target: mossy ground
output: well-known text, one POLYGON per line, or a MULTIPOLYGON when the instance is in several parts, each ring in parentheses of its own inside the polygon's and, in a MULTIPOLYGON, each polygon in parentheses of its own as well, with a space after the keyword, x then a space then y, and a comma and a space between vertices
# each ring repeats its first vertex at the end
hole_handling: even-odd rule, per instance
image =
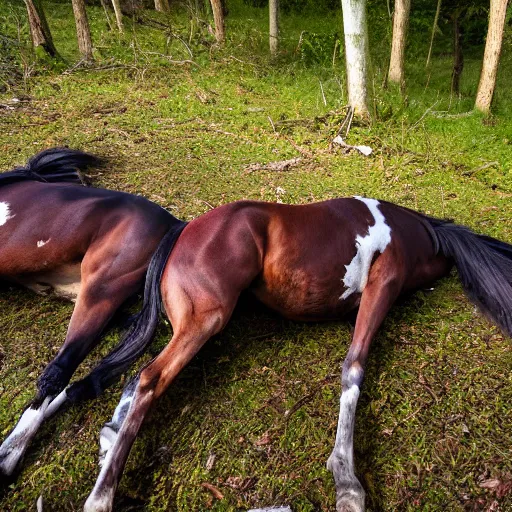
MULTIPOLYGON (((0 167, 8 170, 43 148, 65 144, 112 157, 107 170, 92 173, 95 185, 142 194, 187 220, 215 206, 242 198, 301 203, 354 194, 382 198, 441 217, 450 217, 477 230, 512 242, 512 139, 511 102, 505 93, 512 68, 510 48, 504 50, 494 117, 486 119, 477 114, 460 115, 472 108, 482 53, 467 56, 460 98, 449 97, 450 58, 437 55, 429 77, 414 58, 408 67, 409 85, 406 98, 375 86, 374 123, 353 126, 348 142, 371 145, 375 152, 370 158, 327 149, 343 117, 343 60, 310 65, 294 52, 302 29, 333 35, 341 20, 316 17, 283 17, 284 53, 276 62, 268 62, 265 52, 265 12, 234 7, 228 21, 229 44, 221 50, 202 32, 190 44, 195 65, 177 66, 150 52, 164 53, 166 37, 161 30, 128 21, 124 37, 105 31, 102 10, 90 8, 97 62, 121 67, 61 72, 39 66, 25 81, 26 90, 7 89, 0 101, 13 107, 0 110, 0 167), (302 165, 287 172, 247 171, 245 166, 299 156, 298 147, 305 156, 302 165), (278 121, 314 118, 335 112, 324 121, 288 127, 278 121)), ((239 510, 271 504, 290 504, 294 511, 334 510, 334 485, 325 467, 336 429, 340 366, 350 342, 349 323, 303 324, 286 321, 245 298, 225 331, 211 340, 180 376, 147 420, 133 449, 116 498, 116 510, 239 510), (214 498, 204 482, 218 487, 224 498, 214 498), (211 454, 216 458, 211 470, 205 465, 211 454)), ((512 358, 510 341, 478 314, 464 296, 455 275, 399 303, 386 319, 372 349, 357 414, 355 447, 358 474, 368 492, 368 510, 512 510, 512 496, 505 485, 512 479, 512 358), (494 478, 504 484, 489 490, 480 484, 494 478)), ((21 474, 0 491, 0 510, 34 510, 37 497, 42 493, 46 510, 79 510, 97 475, 97 434, 116 406, 122 386, 120 382, 99 399, 68 411, 46 425, 27 454, 21 474)), ((0 297, 0 434, 5 437, 34 391, 36 378, 61 345, 73 305, 3 285, 0 297)), ((68 62, 76 61, 70 6, 53 4, 47 9, 56 44, 68 62)), ((375 14, 373 70, 376 85, 381 83, 386 64, 379 53, 387 39, 385 26, 375 14)), ((120 322, 83 365, 81 376, 119 339, 120 322)), ((23 19, 23 9, 0 2, 5 29, 14 18, 23 19)), ((156 18, 186 38, 187 17, 156 18)), ((170 337, 170 326, 163 325, 148 357, 157 354, 170 337)), ((169 50, 174 59, 191 58, 181 42, 174 38, 169 50)))

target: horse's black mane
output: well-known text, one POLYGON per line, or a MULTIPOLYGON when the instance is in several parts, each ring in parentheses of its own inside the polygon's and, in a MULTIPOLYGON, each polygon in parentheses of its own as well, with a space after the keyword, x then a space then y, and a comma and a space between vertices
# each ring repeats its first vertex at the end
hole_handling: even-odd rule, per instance
POLYGON ((52 148, 43 151, 30 158, 25 167, 18 167, 10 171, 0 173, 0 186, 27 180, 55 183, 72 183, 86 185, 86 181, 81 172, 92 166, 97 166, 101 165, 103 161, 99 157, 77 150, 66 148, 52 148))

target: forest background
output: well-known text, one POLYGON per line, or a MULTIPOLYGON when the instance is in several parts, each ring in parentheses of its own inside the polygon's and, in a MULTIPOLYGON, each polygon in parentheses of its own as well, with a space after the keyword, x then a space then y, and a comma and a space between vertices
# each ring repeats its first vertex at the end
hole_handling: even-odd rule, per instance
MULTIPOLYGON (((144 195, 187 220, 215 206, 243 198, 300 203, 356 194, 385 199, 441 217, 450 217, 478 231, 512 242, 512 132, 510 82, 512 67, 510 5, 505 20, 500 64, 490 114, 474 110, 487 33, 489 2, 443 2, 435 25, 437 2, 413 1, 409 20, 403 83, 395 85, 387 80, 392 38, 392 3, 367 1, 369 44, 368 117, 353 119, 345 143, 372 147, 370 157, 332 143, 348 114, 342 12, 337 1, 281 0, 279 46, 269 54, 269 10, 265 2, 228 1, 225 7, 225 38, 220 42, 210 6, 198 1, 171 3, 167 12, 155 12, 153 3, 121 3, 123 31, 119 31, 114 11, 100 2, 87 2, 86 11, 91 34, 92 54, 86 58, 79 48, 72 4, 65 1, 42 2, 58 57, 33 47, 25 3, 0 0, 0 165, 8 170, 45 147, 67 145, 112 157, 108 170, 90 173, 94 184, 144 195), (459 70, 459 87, 454 89, 454 68, 459 70), (428 66, 433 25, 435 37, 428 66)), ((272 504, 290 504, 294 511, 333 510, 335 489, 325 465, 336 429, 340 366, 350 339, 350 324, 305 325, 283 320, 245 299, 225 332, 215 338, 186 369, 152 414, 133 450, 115 503, 119 510, 236 510, 272 504)), ((395 308, 384 324, 373 348, 357 418, 355 444, 358 475, 368 493, 368 510, 512 510, 512 345, 469 305, 455 279, 450 277, 431 290, 417 293, 395 308)), ((41 494, 47 510, 78 510, 97 476, 97 435, 118 401, 122 382, 98 400, 68 411, 45 428, 28 454, 21 475, 0 490, 1 510, 32 509, 41 494)), ((37 375, 56 352, 65 334, 72 306, 2 284, 0 308, 0 431, 5 437, 34 391, 37 375)), ((116 342, 122 325, 119 321, 104 343, 84 365, 81 376, 116 342)), ((163 325, 148 357, 157 354, 169 338, 170 326, 163 325)))

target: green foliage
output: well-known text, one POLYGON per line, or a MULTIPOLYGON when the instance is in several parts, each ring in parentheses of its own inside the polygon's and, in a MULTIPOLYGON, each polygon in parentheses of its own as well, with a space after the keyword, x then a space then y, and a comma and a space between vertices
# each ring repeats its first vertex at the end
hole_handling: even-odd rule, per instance
POLYGON ((335 51, 339 51, 343 44, 339 37, 338 33, 330 34, 320 34, 304 31, 301 35, 300 42, 298 46, 298 51, 302 62, 306 65, 322 64, 325 65, 332 61, 335 56, 335 51))

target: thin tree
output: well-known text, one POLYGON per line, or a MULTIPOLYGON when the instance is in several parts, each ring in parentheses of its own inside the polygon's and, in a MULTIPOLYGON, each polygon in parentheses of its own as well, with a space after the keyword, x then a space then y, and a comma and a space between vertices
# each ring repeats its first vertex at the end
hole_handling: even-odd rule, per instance
POLYGON ((215 29, 215 37, 217 42, 221 44, 225 41, 225 34, 224 13, 222 4, 221 0, 210 0, 211 5, 214 19, 215 29))
POLYGON ((411 0, 395 0, 395 6, 393 18, 392 48, 388 76, 388 80, 399 85, 403 88, 405 84, 405 76, 404 72, 405 54, 406 38, 410 12, 411 0))
POLYGON ((277 55, 279 44, 279 0, 269 0, 269 40, 270 52, 273 57, 277 55))
POLYGON ((52 57, 60 57, 54 45, 49 27, 41 4, 41 0, 24 0, 27 10, 31 36, 34 48, 41 47, 45 50, 46 53, 52 57))
POLYGON ((72 0, 72 3, 75 20, 79 51, 85 61, 93 61, 92 42, 89 24, 84 0, 72 0))
POLYGON ((109 10, 109 5, 107 2, 107 0, 100 0, 104 11, 109 30, 113 31, 114 28, 110 17, 109 10))
POLYGON ((365 117, 369 115, 367 103, 367 79, 368 57, 368 35, 366 17, 366 0, 342 0, 344 31, 347 77, 348 99, 349 105, 354 108, 354 112, 359 115, 365 117))
POLYGON ((460 77, 461 77, 464 65, 464 58, 462 46, 462 24, 461 24, 463 12, 465 11, 465 7, 457 6, 452 14, 453 32, 454 55, 452 76, 451 89, 451 94, 458 95, 460 91, 460 77))
POLYGON ((169 2, 168 0, 155 0, 155 10, 159 11, 160 12, 169 12, 170 9, 169 2))
POLYGON ((442 0, 438 0, 432 30, 431 38, 428 55, 427 57, 426 66, 428 68, 430 63, 433 45, 434 41, 435 33, 438 27, 438 21, 440 13, 441 8, 442 0))
POLYGON ((489 113, 494 92, 502 44, 504 27, 508 0, 490 0, 489 25, 486 42, 480 79, 475 104, 475 108, 485 113, 489 113))
POLYGON ((118 27, 119 32, 123 32, 124 28, 123 26, 122 15, 121 9, 120 0, 111 0, 114 10, 116 18, 116 22, 118 27))

